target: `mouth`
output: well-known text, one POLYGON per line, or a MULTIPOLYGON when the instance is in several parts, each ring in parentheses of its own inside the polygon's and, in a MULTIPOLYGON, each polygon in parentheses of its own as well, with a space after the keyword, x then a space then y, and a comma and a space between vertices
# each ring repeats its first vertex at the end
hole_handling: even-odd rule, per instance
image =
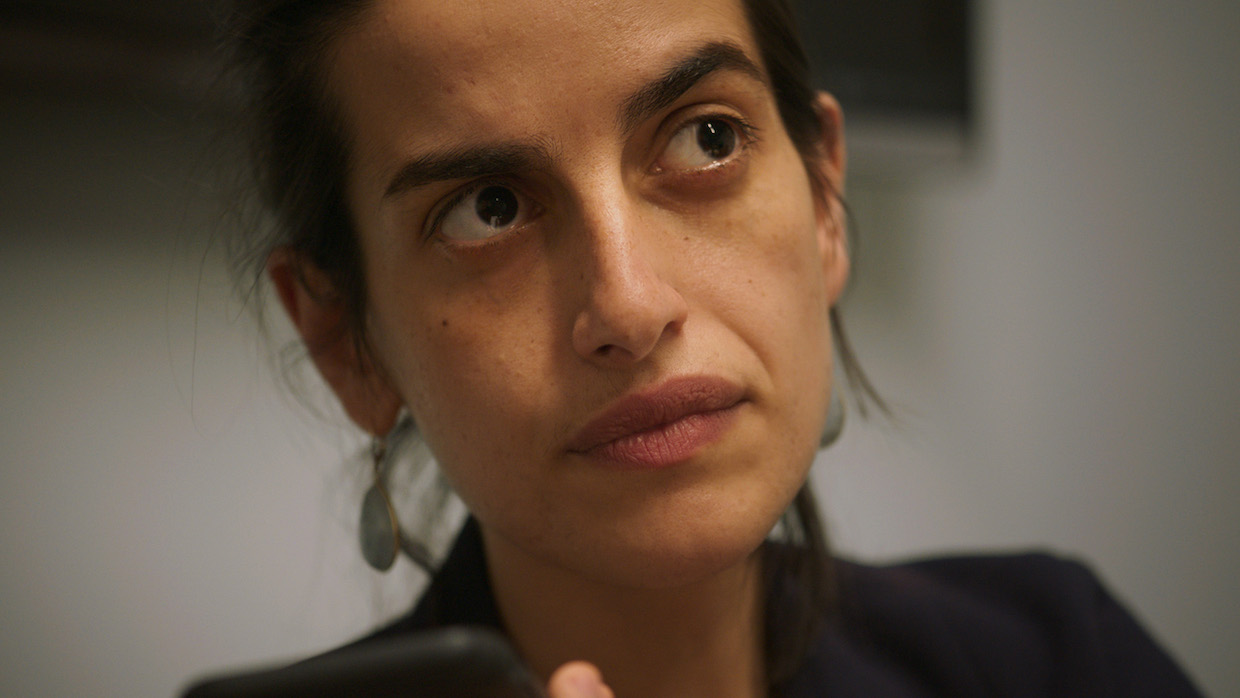
POLYGON ((718 439, 728 430, 739 407, 744 401, 744 389, 730 381, 715 377, 688 377, 669 380, 651 389, 624 396, 585 426, 569 443, 568 451, 617 466, 641 469, 663 468, 686 461, 702 448, 718 439))

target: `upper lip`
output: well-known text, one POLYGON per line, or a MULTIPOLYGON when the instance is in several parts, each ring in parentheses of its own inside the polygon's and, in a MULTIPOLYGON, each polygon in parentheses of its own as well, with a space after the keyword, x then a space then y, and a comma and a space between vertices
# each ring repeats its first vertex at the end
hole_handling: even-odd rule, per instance
POLYGON ((744 392, 740 386, 723 377, 676 377, 649 389, 638 391, 621 397, 579 431, 568 445, 569 452, 584 452, 624 437, 651 430, 676 421, 690 415, 726 409, 743 400, 744 392))

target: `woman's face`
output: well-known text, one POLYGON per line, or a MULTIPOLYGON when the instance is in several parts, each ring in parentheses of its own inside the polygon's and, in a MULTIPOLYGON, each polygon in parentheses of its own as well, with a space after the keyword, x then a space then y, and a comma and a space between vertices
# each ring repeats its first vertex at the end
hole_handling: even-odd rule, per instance
MULTIPOLYGON (((611 582, 648 587, 686 582, 744 559, 756 548, 805 480, 826 410, 831 372, 828 312, 848 274, 842 233, 816 197, 802 161, 783 128, 740 5, 734 0, 625 0, 596 4, 567 0, 465 0, 449 3, 379 0, 337 40, 327 79, 351 141, 347 196, 360 238, 368 289, 370 345, 391 389, 406 403, 453 485, 483 525, 489 551, 611 582)), ((838 181, 840 162, 827 155, 822 165, 838 181)))

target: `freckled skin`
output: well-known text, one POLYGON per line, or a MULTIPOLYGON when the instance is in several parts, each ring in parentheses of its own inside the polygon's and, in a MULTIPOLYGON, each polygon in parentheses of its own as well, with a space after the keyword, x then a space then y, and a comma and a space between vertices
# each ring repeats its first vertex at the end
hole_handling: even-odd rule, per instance
POLYGON ((826 409, 832 368, 828 311, 848 271, 841 235, 814 197, 804 164, 781 126, 773 98, 762 84, 735 71, 711 74, 630 134, 618 129, 616 114, 624 99, 705 41, 729 41, 758 57, 737 3, 726 0, 619 1, 602 6, 566 2, 426 3, 380 0, 338 42, 328 81, 354 144, 347 192, 363 248, 370 306, 367 322, 375 357, 420 426, 450 481, 480 520, 492 558, 642 589, 686 584, 747 561, 805 479, 826 409), (746 398, 729 432, 682 465, 637 474, 598 466, 565 448, 575 433, 621 395, 683 375, 717 375, 744 386, 746 398), (389 200, 382 196, 388 180, 404 161, 436 147, 534 138, 550 144, 551 166, 519 180, 539 212, 525 226, 470 249, 423 233, 430 212, 463 182, 434 184, 389 200), (650 170, 683 112, 710 108, 737 114, 757 126, 758 137, 719 184, 679 184, 650 170))

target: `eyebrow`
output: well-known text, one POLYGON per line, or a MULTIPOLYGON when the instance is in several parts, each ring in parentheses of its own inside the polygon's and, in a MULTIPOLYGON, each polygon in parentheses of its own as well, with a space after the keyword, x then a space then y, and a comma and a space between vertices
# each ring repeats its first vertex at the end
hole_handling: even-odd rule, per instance
POLYGON ((384 198, 392 197, 404 192, 433 182, 482 177, 536 169, 547 165, 552 158, 548 148, 541 143, 507 143, 463 148, 453 148, 420 156, 406 163, 392 179, 385 191, 384 198))
POLYGON ((659 78, 649 83, 625 100, 621 110, 619 123, 624 133, 631 133, 642 121, 671 104, 708 75, 721 70, 738 71, 765 85, 769 83, 763 72, 738 45, 730 42, 712 42, 703 45, 668 70, 659 78))
MULTIPOLYGON (((553 158, 549 147, 543 142, 515 142, 456 148, 450 148, 421 155, 404 164, 388 184, 383 195, 385 199, 425 185, 441 181, 485 177, 547 168, 553 158)), ((623 102, 618 119, 622 131, 629 134, 643 121, 671 104, 707 76, 721 70, 735 70, 767 85, 766 75, 736 44, 728 42, 711 42, 702 45, 669 69, 664 74, 640 88, 623 102)))

